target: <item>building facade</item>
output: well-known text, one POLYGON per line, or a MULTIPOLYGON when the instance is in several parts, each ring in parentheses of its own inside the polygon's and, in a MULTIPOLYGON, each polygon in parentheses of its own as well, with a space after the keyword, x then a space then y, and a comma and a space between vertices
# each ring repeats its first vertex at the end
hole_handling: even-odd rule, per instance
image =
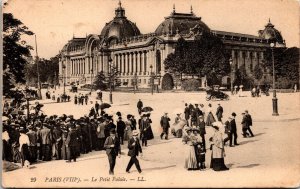
MULTIPOLYGON (((258 30, 258 36, 222 31, 212 30, 198 17, 194 14, 191 7, 190 13, 177 13, 174 6, 171 13, 156 29, 153 33, 141 34, 136 24, 127 19, 125 15, 125 11, 120 2, 118 6, 115 10, 115 17, 108 23, 104 27, 99 35, 95 34, 91 34, 84 38, 77 38, 73 37, 63 48, 60 52, 59 69, 60 79, 60 83, 66 82, 68 84, 74 83, 83 84, 90 84, 97 74, 102 71, 107 76, 113 66, 118 72, 118 78, 121 82, 121 87, 130 87, 136 83, 138 87, 143 88, 150 87, 150 82, 151 74, 162 79, 167 72, 164 66, 164 61, 169 54, 174 52, 176 44, 180 37, 188 41, 195 39, 204 32, 210 32, 220 38, 225 45, 226 50, 230 52, 232 72, 228 77, 234 77, 234 71, 244 64, 247 75, 252 76, 254 67, 258 64, 262 64, 265 58, 264 54, 267 48, 270 48, 270 42, 276 43, 276 47, 285 47, 285 43, 279 31, 269 21, 263 30, 258 30)), ((264 70, 264 77, 270 77, 269 70, 264 70)), ((205 87, 205 78, 202 78, 202 86, 205 87)))

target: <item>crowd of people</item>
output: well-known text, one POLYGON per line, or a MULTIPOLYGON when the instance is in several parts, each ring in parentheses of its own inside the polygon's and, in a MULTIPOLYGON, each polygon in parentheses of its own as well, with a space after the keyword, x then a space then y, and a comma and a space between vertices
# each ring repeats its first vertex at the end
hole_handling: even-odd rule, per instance
MULTIPOLYGON (((235 119, 237 115, 234 111, 223 124, 223 119, 224 108, 219 103, 215 113, 212 110, 212 105, 209 103, 207 109, 205 109, 203 104, 187 104, 186 102, 184 112, 184 119, 179 112, 172 127, 171 131, 174 136, 178 138, 182 138, 183 143, 186 147, 185 156, 185 162, 184 167, 188 170, 205 170, 205 156, 207 149, 212 150, 212 156, 210 164, 211 168, 216 171, 228 170, 224 163, 225 151, 224 147, 229 140, 229 147, 238 146, 237 137, 237 127, 235 119), (213 136, 209 140, 209 148, 207 148, 205 139, 206 129, 208 126, 213 128, 214 132, 213 136), (223 126, 225 133, 220 132, 223 126)), ((243 133, 242 134, 244 138, 249 137, 255 137, 251 129, 252 123, 252 119, 247 109, 242 114, 242 120, 241 124, 243 133)), ((161 135, 161 139, 164 134, 166 134, 166 140, 168 131, 165 129, 171 126, 166 122, 170 121, 166 113, 161 119, 161 124, 163 128, 163 132, 161 135)))
MULTIPOLYGON (((69 163, 76 160, 80 155, 95 151, 105 150, 108 157, 110 167, 109 174, 114 174, 114 168, 116 161, 116 157, 121 154, 121 145, 127 144, 129 151, 127 155, 131 157, 125 172, 129 172, 132 165, 135 164, 138 171, 142 172, 137 156, 142 153, 142 148, 148 147, 148 141, 154 138, 153 132, 151 126, 151 114, 152 108, 148 107, 143 107, 143 103, 140 99, 137 104, 137 111, 141 117, 137 121, 133 115, 129 114, 124 116, 120 111, 113 115, 106 113, 106 109, 111 107, 107 103, 99 102, 95 102, 88 115, 76 119, 71 115, 45 115, 42 110, 43 105, 38 103, 33 106, 34 111, 30 113, 28 117, 20 112, 24 111, 23 105, 4 102, 3 121, 3 131, 2 135, 3 143, 3 154, 2 159, 11 162, 20 163, 22 166, 40 161, 65 160, 69 163), (15 109, 19 110, 18 113, 12 114, 15 109), (113 119, 114 115, 117 119, 113 119)), ((210 103, 205 109, 203 104, 191 104, 186 103, 183 112, 183 116, 178 112, 171 129, 170 119, 166 111, 160 120, 160 124, 162 131, 160 136, 161 140, 168 140, 170 127, 173 135, 178 138, 182 138, 185 150, 185 154, 184 167, 188 170, 206 170, 205 159, 207 150, 212 150, 212 155, 210 166, 214 171, 228 170, 224 163, 225 151, 224 147, 229 140, 229 146, 232 147, 239 145, 237 141, 237 125, 235 119, 237 115, 233 112, 223 124, 223 107, 219 104, 214 113, 210 103), (207 126, 213 128, 214 132, 213 136, 209 138, 209 143, 205 140, 207 126), (224 126, 226 138, 219 129, 224 126)), ((242 132, 243 137, 253 137, 254 135, 251 130, 252 122, 251 116, 247 110, 242 115, 242 132)), ((74 97, 74 104, 88 104, 88 96, 81 94, 74 97)))
MULTIPOLYGON (((41 109, 44 105, 37 103, 32 107, 36 110, 30 113, 29 119, 26 115, 18 114, 11 114, 11 111, 4 111, 3 116, 3 131, 2 135, 3 141, 3 153, 2 158, 3 160, 21 164, 22 166, 40 161, 63 160, 67 162, 75 161, 81 154, 85 154, 94 151, 106 150, 109 157, 110 169, 109 173, 113 174, 114 163, 115 159, 108 152, 112 148, 106 143, 111 142, 111 135, 114 135, 120 145, 125 144, 125 141, 136 140, 138 132, 139 138, 142 142, 141 146, 147 147, 147 141, 154 138, 151 126, 151 112, 141 112, 138 122, 132 114, 126 115, 124 122, 121 112, 116 112, 117 120, 113 120, 113 115, 107 114, 100 104, 97 101, 92 109, 97 111, 90 111, 89 116, 84 116, 76 119, 71 115, 65 114, 61 116, 53 115, 50 116, 44 115, 41 109), (102 112, 97 112, 100 108, 102 112)), ((132 160, 130 161, 127 173, 134 162, 137 166, 138 161, 134 155, 130 154, 132 160)), ((5 103, 4 110, 16 109, 18 107, 10 107, 10 104, 5 103)), ((130 145, 129 150, 139 141, 130 145)))

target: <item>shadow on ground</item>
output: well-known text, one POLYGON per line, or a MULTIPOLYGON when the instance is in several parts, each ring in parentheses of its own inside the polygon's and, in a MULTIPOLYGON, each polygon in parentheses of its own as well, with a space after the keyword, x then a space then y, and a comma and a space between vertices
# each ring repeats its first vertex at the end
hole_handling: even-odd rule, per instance
POLYGON ((251 168, 259 166, 261 164, 248 164, 250 165, 238 166, 235 168, 251 168))

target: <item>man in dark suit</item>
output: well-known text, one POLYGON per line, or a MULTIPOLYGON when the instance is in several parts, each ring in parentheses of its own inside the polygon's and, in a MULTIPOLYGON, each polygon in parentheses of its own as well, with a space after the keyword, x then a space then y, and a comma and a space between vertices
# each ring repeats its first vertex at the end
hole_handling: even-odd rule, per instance
POLYGON ((216 113, 216 114, 218 121, 222 122, 223 112, 223 107, 219 104, 218 103, 218 107, 216 113))
POLYGON ((247 126, 248 126, 246 131, 249 131, 251 137, 254 137, 254 135, 250 127, 252 126, 252 118, 250 114, 249 115, 248 110, 245 110, 246 122, 247 126))
POLYGON ((117 124, 117 130, 118 138, 121 144, 123 144, 124 135, 125 129, 126 126, 124 121, 122 121, 122 117, 119 117, 117 124))
POLYGON ((78 136, 76 132, 76 128, 74 124, 72 124, 70 128, 70 132, 69 132, 65 143, 67 148, 67 156, 68 160, 66 162, 70 163, 73 158, 74 162, 76 162, 76 152, 77 140, 77 136, 78 136))
POLYGON ((109 174, 112 175, 114 174, 114 169, 116 161, 116 156, 118 155, 120 159, 121 151, 120 143, 119 141, 115 134, 116 134, 115 128, 110 131, 110 136, 106 138, 104 145, 104 146, 106 150, 106 154, 107 154, 110 166, 109 174))
POLYGON ((164 135, 166 135, 165 138, 167 141, 168 139, 168 132, 170 125, 169 123, 170 119, 168 116, 168 114, 169 113, 165 112, 164 116, 161 117, 160 124, 163 129, 163 131, 160 136, 161 138, 162 139, 164 135))
POLYGON ((129 139, 128 144, 128 148, 129 150, 127 155, 131 157, 127 167, 126 170, 127 173, 129 173, 130 169, 131 168, 134 163, 139 173, 141 173, 142 172, 140 166, 139 162, 137 158, 140 152, 142 157, 142 149, 139 140, 137 136, 138 136, 138 132, 139 131, 135 130, 133 131, 133 135, 131 139, 129 139))
POLYGON ((185 119, 187 122, 188 127, 189 125, 189 120, 190 114, 190 110, 187 103, 185 103, 185 110, 184 108, 185 119))
POLYGON ((140 98, 137 104, 138 112, 140 114, 141 114, 143 106, 143 103, 140 98))
POLYGON ((230 135, 229 140, 230 138, 230 147, 233 147, 232 142, 234 137, 234 144, 235 146, 240 145, 237 142, 237 131, 235 119, 236 115, 237 114, 233 112, 232 114, 232 118, 229 124, 229 129, 230 135))

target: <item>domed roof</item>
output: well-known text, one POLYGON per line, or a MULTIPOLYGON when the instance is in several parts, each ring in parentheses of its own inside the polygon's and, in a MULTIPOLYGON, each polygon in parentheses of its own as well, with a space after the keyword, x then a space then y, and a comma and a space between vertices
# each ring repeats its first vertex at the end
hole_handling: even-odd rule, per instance
POLYGON ((168 34, 173 34, 177 33, 182 34, 188 34, 190 33, 190 29, 196 28, 200 30, 201 31, 208 32, 211 30, 210 29, 205 23, 201 21, 201 17, 196 17, 193 12, 191 6, 191 13, 176 13, 175 11, 175 7, 173 7, 173 11, 170 16, 166 17, 164 21, 159 25, 155 31, 156 34, 161 35, 168 34))
POLYGON ((284 42, 283 38, 281 34, 278 30, 274 28, 274 25, 270 22, 270 18, 269 20, 269 23, 266 25, 264 30, 259 30, 259 37, 261 37, 265 39, 267 39, 271 41, 280 43, 284 43, 284 42))
POLYGON ((115 16, 113 20, 106 24, 104 28, 102 30, 100 35, 104 38, 109 40, 110 39, 112 38, 118 40, 128 37, 136 36, 141 34, 136 24, 128 20, 125 16, 125 11, 121 5, 121 2, 119 2, 119 6, 115 11, 115 16))

